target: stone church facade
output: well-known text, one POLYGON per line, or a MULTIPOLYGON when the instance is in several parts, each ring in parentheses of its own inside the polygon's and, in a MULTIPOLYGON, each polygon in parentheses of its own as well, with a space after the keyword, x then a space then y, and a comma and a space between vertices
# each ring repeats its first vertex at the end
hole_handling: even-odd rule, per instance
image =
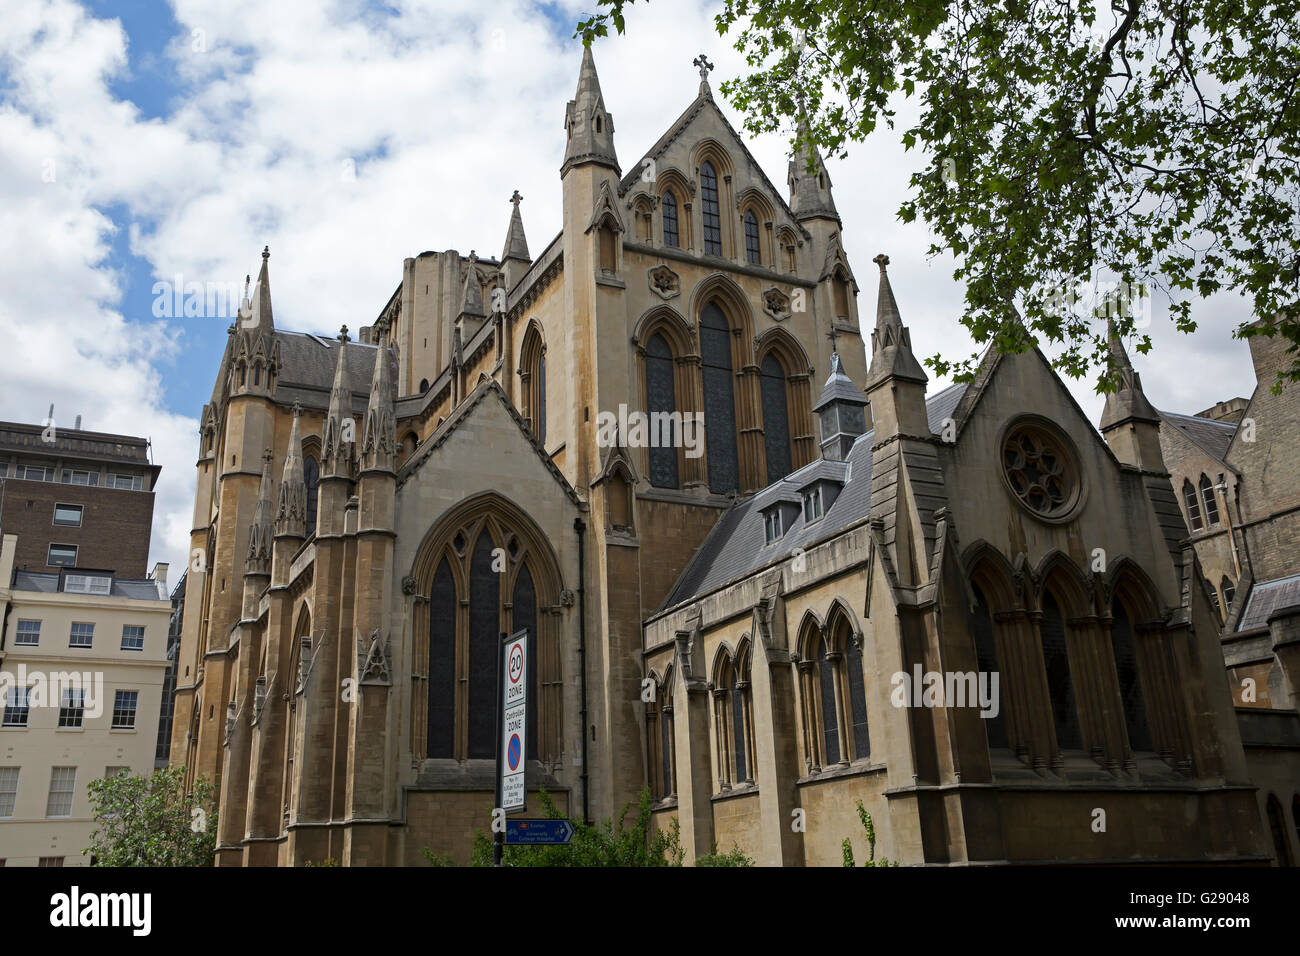
POLYGON ((875 817, 881 855, 907 863, 1103 860, 1267 862, 1269 851, 1225 674, 1216 610, 1161 455, 1161 430, 1117 341, 1126 387, 1110 399, 1099 436, 1038 352, 986 357, 975 382, 929 395, 881 255, 870 357, 828 171, 814 151, 792 158, 784 191, 772 184, 716 104, 703 69, 698 97, 639 161, 623 172, 590 50, 565 115, 562 230, 533 258, 516 193, 500 259, 431 251, 404 261, 401 283, 370 326, 332 339, 275 328, 267 253, 231 333, 201 425, 191 576, 178 669, 172 760, 217 783, 220 865, 295 865, 332 858, 348 865, 418 865, 424 849, 466 860, 474 830, 488 830, 493 799, 497 635, 526 628, 530 643, 527 775, 531 807, 543 787, 574 818, 608 819, 649 785, 659 828, 676 819, 688 857, 737 843, 761 864, 837 864, 845 836, 862 852, 857 800, 875 817), (898 693, 898 675, 933 673, 1000 679, 992 710, 898 693))

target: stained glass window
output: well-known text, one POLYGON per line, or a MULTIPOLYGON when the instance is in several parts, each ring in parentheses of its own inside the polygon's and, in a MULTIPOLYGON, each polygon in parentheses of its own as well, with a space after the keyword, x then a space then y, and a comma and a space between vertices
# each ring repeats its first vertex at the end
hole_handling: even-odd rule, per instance
MULTIPOLYGON (((650 415, 653 429, 656 413, 675 413, 674 362, 670 347, 662 335, 655 334, 646 346, 645 369, 647 388, 647 410, 650 415)), ((678 437, 670 426, 672 440, 666 447, 663 441, 664 436, 657 428, 653 433, 660 441, 651 443, 649 450, 649 478, 654 487, 677 488, 679 483, 678 468, 678 459, 676 447, 678 437)))
POLYGON ((707 161, 701 165, 701 193, 705 254, 721 256, 722 253, 717 175, 711 163, 707 161))
POLYGON ((1132 625, 1125 607, 1117 601, 1114 607, 1111 630, 1112 646, 1123 710, 1131 748, 1136 752, 1148 752, 1153 749, 1145 709, 1132 625))
POLYGON ((494 758, 497 660, 500 643, 500 575, 493 568, 493 540, 485 529, 479 536, 470 563, 468 745, 468 757, 473 758, 494 758))
POLYGON ((1042 605, 1043 616, 1040 625, 1044 661, 1058 746, 1062 750, 1076 750, 1082 747, 1072 684, 1067 643, 1062 614, 1053 596, 1049 592, 1044 594, 1042 605))
POLYGON ((819 641, 817 658, 822 704, 822 730, 824 741, 826 766, 837 763, 841 760, 840 753, 838 723, 835 697, 834 664, 829 658, 825 644, 819 641))
POLYGON ((744 219, 744 227, 747 261, 751 264, 757 265, 761 264, 758 222, 752 210, 745 212, 744 219))
POLYGON ((673 191, 665 191, 662 200, 662 211, 664 242, 665 246, 679 247, 678 214, 677 202, 673 191))
POLYGON ((319 468, 315 457, 305 457, 304 462, 304 473, 306 492, 306 528, 308 536, 316 531, 318 502, 319 468))
POLYGON ((455 630, 457 604, 454 582, 448 562, 444 557, 435 573, 429 607, 428 701, 427 712, 427 755, 432 758, 449 758, 454 756, 455 630))
POLYGON ((701 312, 700 327, 702 385, 705 409, 706 447, 709 490, 722 495, 739 489, 731 349, 731 330, 725 316, 716 304, 708 303, 701 312))
POLYGON ((767 480, 770 485, 787 475, 792 471, 786 386, 784 370, 776 357, 770 352, 761 363, 761 396, 767 468, 767 480))
POLYGON ((845 658, 850 699, 854 752, 854 760, 868 759, 870 751, 865 695, 862 654, 856 642, 849 638, 846 643, 845 658))

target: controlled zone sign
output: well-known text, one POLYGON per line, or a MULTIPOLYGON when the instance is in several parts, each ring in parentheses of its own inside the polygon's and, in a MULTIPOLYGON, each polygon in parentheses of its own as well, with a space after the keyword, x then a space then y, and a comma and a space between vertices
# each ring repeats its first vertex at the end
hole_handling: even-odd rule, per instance
POLYGON ((525 775, 527 731, 526 725, 527 665, 527 631, 519 631, 503 644, 502 740, 501 778, 500 784, 501 806, 507 813, 525 807, 526 790, 525 775))

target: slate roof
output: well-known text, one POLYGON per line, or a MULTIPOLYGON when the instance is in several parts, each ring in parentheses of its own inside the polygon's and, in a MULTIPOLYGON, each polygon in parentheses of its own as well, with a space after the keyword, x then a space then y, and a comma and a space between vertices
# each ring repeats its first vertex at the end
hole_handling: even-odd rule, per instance
MULTIPOLYGON (((738 502, 726 511, 706 538, 664 602, 660 610, 686 602, 750 574, 757 569, 788 557, 797 548, 807 548, 830 538, 869 515, 871 492, 873 430, 855 440, 845 462, 829 461, 819 458, 775 483, 738 502), (821 518, 809 523, 804 520, 802 510, 777 541, 767 545, 765 525, 761 512, 778 501, 801 501, 799 490, 821 477, 843 481, 843 489, 821 518)), ((927 399, 927 413, 931 432, 940 434, 944 419, 951 416, 967 386, 957 383, 927 399)))
POLYGON ((1275 611, 1300 604, 1300 574, 1255 584, 1252 588, 1248 601, 1238 622, 1237 631, 1241 632, 1266 627, 1269 618, 1275 611))
MULTIPOLYGON (((277 330, 275 334, 280 347, 281 371, 276 387, 276 401, 288 403, 299 402, 305 408, 328 409, 338 355, 338 340, 302 333, 277 330)), ((348 387, 352 390, 353 411, 365 410, 374 371, 376 346, 349 341, 346 354, 348 387)), ((395 359, 390 366, 394 378, 398 377, 395 359)))
POLYGON ((1159 414, 1212 456, 1220 460, 1224 460, 1237 426, 1229 422, 1221 422, 1211 419, 1162 411, 1159 414))
MULTIPOLYGON (((114 576, 111 591, 112 597, 154 601, 161 600, 156 582, 151 579, 125 579, 114 576)), ((43 593, 59 593, 59 572, 36 572, 19 570, 14 573, 13 589, 20 591, 33 591, 43 593)), ((68 592, 82 596, 81 592, 68 592)), ((84 573, 97 573, 89 571, 84 573)))

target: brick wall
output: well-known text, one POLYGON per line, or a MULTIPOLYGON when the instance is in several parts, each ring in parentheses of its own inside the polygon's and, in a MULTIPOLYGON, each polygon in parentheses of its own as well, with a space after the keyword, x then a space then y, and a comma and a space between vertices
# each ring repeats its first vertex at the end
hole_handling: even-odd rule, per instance
POLYGON ((48 547, 52 542, 78 546, 77 567, 115 571, 120 577, 143 578, 147 576, 148 551, 154 502, 154 492, 132 491, 9 478, 6 482, 3 514, 0 518, 4 532, 18 535, 15 568, 33 571, 55 571, 59 569, 47 565, 48 547), (56 502, 83 506, 81 527, 54 526, 53 521, 56 502))

